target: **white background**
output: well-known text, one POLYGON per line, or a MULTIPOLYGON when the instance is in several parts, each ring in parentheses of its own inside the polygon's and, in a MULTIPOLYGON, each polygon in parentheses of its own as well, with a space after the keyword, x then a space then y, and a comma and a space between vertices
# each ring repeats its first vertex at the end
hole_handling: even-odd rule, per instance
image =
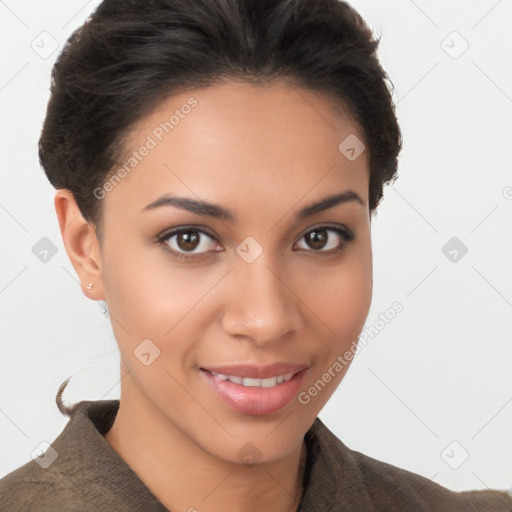
MULTIPOLYGON (((348 374, 319 417, 351 448, 422 475, 455 490, 512 487, 512 214, 512 68, 509 61, 512 54, 512 2, 508 0, 408 0, 358 0, 351 3, 381 36, 380 57, 393 82, 397 113, 404 137, 398 180, 386 188, 384 200, 372 225, 374 256, 374 298, 366 326, 370 326, 397 300, 404 310, 380 330, 358 354, 348 374), (441 248, 455 236, 469 249, 456 263, 446 257, 441 248)), ((52 47, 47 31, 60 47, 99 2, 95 1, 4 1, 0 2, 1 66, 0 85, 1 121, 0 257, 0 394, 0 477, 30 460, 30 453, 43 441, 52 442, 68 420, 58 412, 54 399, 59 385, 72 374, 65 401, 119 398, 119 357, 108 319, 99 305, 85 298, 63 247, 53 206, 54 191, 39 166, 36 147, 49 94, 50 71, 57 52, 43 59, 30 46, 45 36, 47 49, 52 47), (47 237, 57 246, 57 254, 44 264, 31 251, 40 238, 47 237)))

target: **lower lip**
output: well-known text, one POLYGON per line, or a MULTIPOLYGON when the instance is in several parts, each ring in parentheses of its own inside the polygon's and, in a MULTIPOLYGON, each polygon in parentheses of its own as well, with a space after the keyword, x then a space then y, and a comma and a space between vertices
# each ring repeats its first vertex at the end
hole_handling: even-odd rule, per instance
POLYGON ((274 414, 284 408, 293 401, 300 391, 306 371, 306 368, 295 374, 290 380, 269 388, 257 387, 248 387, 225 380, 221 380, 205 370, 201 370, 201 372, 212 387, 218 397, 232 408, 241 413, 254 416, 274 414))

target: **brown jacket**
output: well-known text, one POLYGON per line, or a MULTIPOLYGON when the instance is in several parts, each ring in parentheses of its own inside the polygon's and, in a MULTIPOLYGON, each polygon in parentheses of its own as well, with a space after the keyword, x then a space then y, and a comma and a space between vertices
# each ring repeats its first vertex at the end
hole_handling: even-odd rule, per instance
MULTIPOLYGON (((166 509, 103 437, 113 424, 119 405, 119 400, 83 401, 76 405, 66 426, 39 462, 32 460, 0 479, 0 512, 68 512, 101 511, 166 512, 166 509)), ((304 493, 297 512, 421 512, 499 512, 512 511, 512 497, 503 491, 490 490, 454 492, 424 477, 369 457, 347 447, 317 418, 305 437, 308 449, 306 465, 304 493)))

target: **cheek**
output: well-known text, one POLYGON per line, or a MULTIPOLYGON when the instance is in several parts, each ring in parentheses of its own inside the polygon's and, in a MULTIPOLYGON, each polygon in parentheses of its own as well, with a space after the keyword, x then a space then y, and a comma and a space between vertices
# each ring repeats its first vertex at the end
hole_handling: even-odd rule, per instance
POLYGON ((309 299, 313 310, 328 329, 326 329, 327 336, 331 341, 335 338, 338 344, 342 342, 350 344, 353 338, 357 337, 363 327, 370 308, 372 298, 373 276, 371 245, 370 239, 367 238, 343 257, 339 267, 325 268, 315 281, 316 291, 309 299))
POLYGON ((171 260, 171 256, 167 256, 164 249, 156 247, 150 249, 124 246, 122 250, 116 251, 112 243, 105 251, 105 259, 107 263, 103 268, 103 278, 105 285, 107 302, 115 335, 122 351, 129 355, 144 339, 151 339, 163 354, 166 349, 171 348, 174 356, 181 352, 190 352, 194 350, 195 344, 190 335, 197 327, 208 300, 209 293, 222 276, 222 272, 211 267, 186 268, 171 260))
POLYGON ((153 257, 154 253, 158 252, 158 248, 151 249, 143 248, 129 242, 129 237, 124 237, 112 235, 104 248, 102 276, 105 287, 106 299, 114 328, 125 338, 129 335, 134 343, 140 338, 150 337, 156 333, 160 336, 172 326, 173 315, 178 314, 182 306, 181 298, 186 294, 185 277, 177 271, 173 280, 169 280, 169 271, 163 268, 162 261, 153 257))
POLYGON ((298 397, 298 402, 307 408, 311 418, 317 416, 345 376, 352 363, 357 347, 359 335, 363 328, 370 308, 372 296, 372 263, 371 244, 369 238, 367 243, 362 244, 358 249, 351 252, 350 256, 336 270, 332 269, 328 272, 318 288, 319 292, 314 299, 314 311, 328 329, 324 328, 325 336, 316 336, 311 358, 313 362, 311 371, 298 397))

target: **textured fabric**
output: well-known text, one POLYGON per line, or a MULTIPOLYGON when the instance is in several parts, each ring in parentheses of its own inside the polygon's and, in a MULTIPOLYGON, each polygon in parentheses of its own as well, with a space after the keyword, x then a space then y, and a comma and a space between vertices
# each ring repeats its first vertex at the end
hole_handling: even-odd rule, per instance
MULTIPOLYGON (((45 469, 34 459, 0 479, 0 512, 48 512, 52 511, 81 512, 88 511, 163 512, 167 510, 102 436, 112 427, 119 406, 119 400, 83 401, 76 405, 66 426, 51 446, 59 456, 45 469)), ((371 458, 348 448, 317 418, 305 437, 308 449, 304 479, 304 493, 297 512, 384 512, 388 511, 413 512, 497 512, 512 511, 512 497, 501 491, 466 491, 457 493, 421 476, 371 458)))

